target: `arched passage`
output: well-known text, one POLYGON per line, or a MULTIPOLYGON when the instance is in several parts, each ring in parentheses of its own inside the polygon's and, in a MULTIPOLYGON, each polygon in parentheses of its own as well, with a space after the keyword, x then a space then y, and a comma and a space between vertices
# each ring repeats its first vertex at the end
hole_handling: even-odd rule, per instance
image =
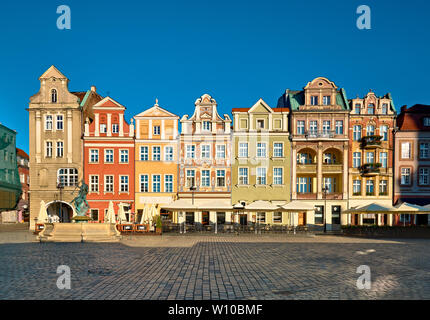
POLYGON ((53 201, 46 204, 46 208, 47 210, 48 216, 54 217, 58 217, 58 221, 64 223, 68 223, 72 222, 71 218, 73 217, 74 213, 74 208, 68 203, 64 201, 53 201))

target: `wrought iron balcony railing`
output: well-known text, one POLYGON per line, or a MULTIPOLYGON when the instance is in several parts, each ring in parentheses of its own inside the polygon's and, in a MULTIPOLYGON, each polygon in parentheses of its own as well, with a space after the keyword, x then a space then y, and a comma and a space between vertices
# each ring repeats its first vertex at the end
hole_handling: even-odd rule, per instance
POLYGON ((384 137, 377 135, 372 135, 368 136, 364 136, 361 140, 361 144, 363 148, 377 147, 381 145, 381 139, 384 137))

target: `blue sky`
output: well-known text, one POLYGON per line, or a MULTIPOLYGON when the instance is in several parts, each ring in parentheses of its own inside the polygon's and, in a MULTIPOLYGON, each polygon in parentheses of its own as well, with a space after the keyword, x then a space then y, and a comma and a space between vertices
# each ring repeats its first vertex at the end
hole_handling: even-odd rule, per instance
POLYGON ((430 48, 430 4, 426 1, 411 0, 407 1, 364 0, 360 1, 272 0, 259 1, 229 0, 206 1, 202 0, 114 1, 88 1, 66 0, 62 2, 46 0, 2 3, 0 13, 1 46, 0 59, 2 75, 0 79, 0 122, 18 132, 17 146, 28 151, 28 98, 39 90, 38 77, 53 63, 70 79, 69 87, 71 91, 84 91, 94 84, 102 95, 108 94, 127 107, 126 119, 153 105, 156 96, 160 105, 180 116, 193 113, 194 101, 204 93, 209 93, 217 100, 220 114, 229 113, 232 107, 249 107, 261 97, 271 106, 275 107, 278 98, 286 88, 300 89, 316 76, 325 76, 346 90, 348 98, 365 95, 371 87, 379 96, 391 91, 396 107, 418 103, 430 104, 426 79, 430 72, 429 56, 430 48), (366 3, 371 9, 371 30, 360 30, 356 27, 357 7, 366 3), (63 4, 71 8, 71 30, 58 30, 56 7, 63 4))

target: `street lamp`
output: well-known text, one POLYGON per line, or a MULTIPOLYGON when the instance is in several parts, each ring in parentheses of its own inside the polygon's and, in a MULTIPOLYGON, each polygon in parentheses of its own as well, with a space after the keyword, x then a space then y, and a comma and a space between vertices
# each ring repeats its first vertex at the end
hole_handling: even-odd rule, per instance
MULTIPOLYGON (((192 193, 192 204, 194 207, 194 192, 196 189, 196 187, 193 182, 193 185, 189 188, 192 193)), ((184 232, 185 234, 186 224, 186 219, 184 222, 184 232)), ((194 219, 195 217, 195 210, 194 212, 194 219)))
POLYGON ((60 216, 61 222, 65 222, 63 218, 62 209, 62 191, 64 188, 63 184, 60 182, 58 182, 57 186, 56 186, 59 191, 60 199, 59 218, 60 216))
POLYGON ((324 184, 322 190, 324 193, 324 201, 325 199, 324 206, 323 216, 324 222, 324 233, 326 233, 326 211, 327 207, 326 203, 327 193, 329 190, 329 188, 325 185, 324 184))

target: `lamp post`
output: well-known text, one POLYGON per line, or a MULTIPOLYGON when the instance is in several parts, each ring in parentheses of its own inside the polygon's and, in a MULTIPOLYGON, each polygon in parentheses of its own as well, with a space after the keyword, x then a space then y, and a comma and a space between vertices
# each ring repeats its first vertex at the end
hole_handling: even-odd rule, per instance
MULTIPOLYGON (((196 189, 196 185, 195 187, 194 183, 193 181, 193 185, 189 188, 192 193, 192 204, 194 207, 194 192, 196 189)), ((184 232, 185 234, 186 225, 186 221, 184 221, 184 232)), ((195 218, 195 213, 196 213, 194 210, 194 220, 195 218)))
POLYGON ((329 191, 328 187, 325 185, 324 184, 322 190, 324 193, 324 201, 325 199, 324 206, 323 216, 324 222, 323 220, 324 226, 324 233, 326 233, 326 205, 327 207, 326 202, 327 192, 329 191))
POLYGON ((64 222, 65 222, 63 218, 62 207, 62 191, 64 188, 63 184, 60 182, 58 182, 56 187, 59 191, 60 198, 60 202, 59 215, 61 220, 59 221, 64 222))

